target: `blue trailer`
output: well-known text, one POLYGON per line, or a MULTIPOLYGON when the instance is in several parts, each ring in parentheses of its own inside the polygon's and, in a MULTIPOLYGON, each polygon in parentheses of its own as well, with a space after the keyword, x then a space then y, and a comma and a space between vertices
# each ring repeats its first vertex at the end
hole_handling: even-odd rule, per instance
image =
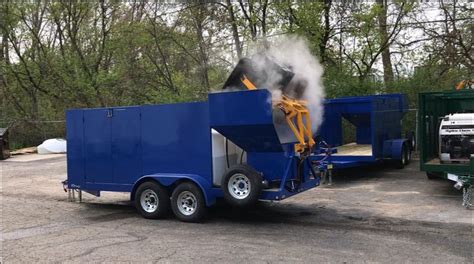
POLYGON ((255 90, 209 94, 207 102, 105 108, 68 110, 66 114, 68 147, 68 188, 82 190, 99 195, 100 191, 130 192, 132 199, 143 216, 150 218, 164 217, 170 206, 177 217, 184 221, 197 221, 202 218, 208 206, 213 205, 217 198, 224 197, 231 203, 238 206, 246 206, 259 200, 280 200, 319 185, 319 168, 314 170, 308 159, 304 162, 294 153, 293 143, 281 144, 274 126, 271 94, 266 90, 255 90), (233 148, 232 153, 223 156, 212 145, 225 145, 226 149, 233 148))
POLYGON ((408 102, 405 94, 384 94, 378 95, 339 98, 326 100, 325 104, 324 121, 319 132, 320 137, 326 142, 326 146, 317 150, 315 160, 322 160, 335 169, 364 166, 383 161, 391 160, 398 168, 402 168, 411 161, 411 153, 415 147, 415 138, 414 133, 407 133, 406 138, 402 137, 402 129, 401 122, 408 109, 408 102), (344 142, 343 120, 347 120, 354 129, 355 138, 354 142, 344 142))
POLYGON ((406 157, 407 139, 401 139, 400 120, 406 110, 406 101, 403 95, 385 95, 327 100, 325 107, 325 119, 320 131, 321 142, 308 157, 295 151, 296 140, 282 143, 280 136, 281 124, 275 123, 276 110, 272 104, 272 95, 267 89, 227 92, 209 94, 206 102, 70 110, 66 111, 68 152, 67 156, 68 172, 67 189, 80 190, 99 195, 101 191, 129 192, 139 212, 146 218, 159 218, 166 215, 170 207, 177 218, 183 221, 199 221, 205 214, 207 207, 212 206, 218 198, 224 198, 233 206, 249 206, 260 200, 281 200, 319 185, 321 176, 327 169, 362 165, 388 158, 402 160, 406 157), (357 126, 357 145, 371 145, 371 155, 346 155, 341 153, 342 135, 341 118, 345 118, 357 126))

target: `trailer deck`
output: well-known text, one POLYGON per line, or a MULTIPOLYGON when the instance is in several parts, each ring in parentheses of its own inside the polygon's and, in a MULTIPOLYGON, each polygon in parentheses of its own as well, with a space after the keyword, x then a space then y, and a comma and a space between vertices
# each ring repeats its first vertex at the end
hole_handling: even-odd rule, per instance
POLYGON ((342 145, 338 147, 336 147, 337 152, 332 155, 334 156, 372 156, 372 145, 370 144, 358 144, 354 142, 348 144, 342 145))

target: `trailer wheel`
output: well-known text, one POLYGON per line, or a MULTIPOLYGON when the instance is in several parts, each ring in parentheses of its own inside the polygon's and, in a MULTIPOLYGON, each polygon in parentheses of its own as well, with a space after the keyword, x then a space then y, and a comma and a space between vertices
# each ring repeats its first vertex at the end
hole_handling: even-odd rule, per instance
POLYGON ((402 169, 407 165, 409 161, 407 160, 409 159, 411 155, 409 154, 409 150, 406 145, 405 143, 402 147, 402 152, 401 159, 399 160, 397 160, 397 164, 396 165, 398 169, 402 169))
POLYGON ((169 212, 170 201, 168 191, 157 183, 152 181, 148 181, 141 184, 138 188, 135 194, 135 206, 141 215, 145 218, 152 219, 156 219, 164 217, 169 212))
POLYGON ((406 138, 407 138, 409 143, 409 147, 410 151, 414 151, 416 148, 416 136, 414 132, 412 131, 406 133, 406 138))
POLYGON ((407 148, 407 152, 406 150, 407 154, 406 161, 406 165, 410 164, 410 163, 412 159, 412 152, 411 148, 407 148))
POLYGON ((204 196, 200 188, 193 183, 189 182, 183 182, 176 187, 173 192, 171 200, 171 204, 172 210, 176 217, 180 220, 186 222, 198 222, 206 215, 207 209, 205 202, 204 196))
POLYGON ((231 167, 226 173, 223 178, 221 187, 223 190, 226 201, 235 206, 244 207, 254 205, 257 201, 260 195, 262 187, 262 178, 260 174, 251 167, 244 164, 240 164, 231 167))

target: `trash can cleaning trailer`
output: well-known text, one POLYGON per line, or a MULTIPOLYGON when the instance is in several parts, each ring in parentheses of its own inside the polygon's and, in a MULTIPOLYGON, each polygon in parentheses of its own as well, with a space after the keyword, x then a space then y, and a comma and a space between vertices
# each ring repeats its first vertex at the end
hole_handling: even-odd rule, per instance
POLYGON ((406 139, 400 139, 400 120, 406 108, 401 95, 383 96, 373 96, 371 100, 354 97, 342 100, 345 104, 334 101, 326 104, 326 120, 320 130, 334 146, 329 148, 322 140, 315 142, 306 102, 300 100, 306 89, 303 83, 290 83, 294 73, 266 58, 266 65, 281 77, 271 89, 280 89, 283 95, 273 98, 269 90, 256 88, 265 86, 270 75, 258 68, 252 60, 242 59, 232 73, 224 86, 225 92, 209 94, 206 102, 70 110, 66 111, 68 176, 66 183, 69 190, 85 191, 99 196, 101 191, 130 192, 138 211, 146 218, 159 218, 164 216, 170 207, 177 218, 183 221, 198 221, 205 215, 206 209, 222 196, 230 205, 242 207, 249 206, 260 200, 281 200, 320 185, 321 176, 329 169, 337 167, 360 166, 388 158, 402 160, 407 158, 406 139), (342 131, 340 125, 342 115, 357 125, 357 144, 372 145, 372 151, 369 156, 335 155, 342 131))
POLYGON ((184 221, 198 221, 205 213, 207 207, 213 205, 218 197, 225 197, 232 205, 247 206, 259 200, 281 200, 319 185, 321 171, 325 169, 325 165, 314 166, 294 149, 298 142, 281 144, 274 126, 272 96, 268 90, 261 90, 226 92, 209 94, 206 102, 89 109, 75 109, 67 111, 68 177, 67 188, 81 190, 98 195, 103 191, 129 192, 141 214, 148 218, 158 218, 165 215, 170 206, 177 217, 184 221))

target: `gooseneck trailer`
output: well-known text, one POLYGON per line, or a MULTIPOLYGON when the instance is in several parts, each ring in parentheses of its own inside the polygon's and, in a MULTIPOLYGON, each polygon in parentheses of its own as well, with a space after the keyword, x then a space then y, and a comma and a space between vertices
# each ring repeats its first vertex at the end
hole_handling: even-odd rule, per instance
POLYGON ((325 100, 324 120, 319 132, 320 137, 326 142, 328 147, 320 150, 320 154, 316 156, 316 160, 323 160, 336 169, 364 166, 384 161, 391 160, 397 167, 402 168, 411 161, 411 154, 415 146, 415 138, 413 133, 408 133, 407 137, 402 137, 402 129, 401 122, 408 109, 407 95, 399 94, 387 94, 383 95, 376 95, 352 97, 347 97, 325 100), (343 120, 345 120, 352 126, 355 139, 354 142, 344 142, 344 132, 348 133, 349 129, 343 129, 343 120), (330 155, 325 154, 329 151, 330 155))

